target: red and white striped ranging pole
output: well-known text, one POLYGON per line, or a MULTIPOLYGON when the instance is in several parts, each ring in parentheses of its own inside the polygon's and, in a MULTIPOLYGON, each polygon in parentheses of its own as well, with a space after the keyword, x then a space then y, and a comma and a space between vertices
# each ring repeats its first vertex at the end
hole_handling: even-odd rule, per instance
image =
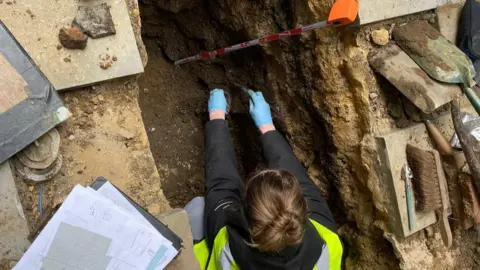
POLYGON ((228 47, 223 48, 208 52, 200 53, 200 54, 182 59, 175 62, 175 65, 178 65, 202 59, 213 59, 217 56, 229 53, 233 51, 244 49, 252 46, 261 44, 272 41, 286 38, 294 35, 298 35, 305 32, 310 31, 314 29, 320 29, 332 25, 329 21, 323 21, 314 24, 302 27, 297 28, 287 31, 263 37, 253 40, 245 42, 228 47))

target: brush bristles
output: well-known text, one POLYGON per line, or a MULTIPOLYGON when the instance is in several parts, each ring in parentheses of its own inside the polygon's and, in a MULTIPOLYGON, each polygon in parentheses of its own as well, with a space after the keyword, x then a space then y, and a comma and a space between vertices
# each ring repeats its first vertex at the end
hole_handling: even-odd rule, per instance
POLYGON ((412 187, 415 194, 416 204, 416 209, 419 211, 429 212, 441 208, 441 197, 436 162, 434 152, 426 151, 408 144, 406 149, 408 165, 410 166, 413 174, 412 183, 412 187))

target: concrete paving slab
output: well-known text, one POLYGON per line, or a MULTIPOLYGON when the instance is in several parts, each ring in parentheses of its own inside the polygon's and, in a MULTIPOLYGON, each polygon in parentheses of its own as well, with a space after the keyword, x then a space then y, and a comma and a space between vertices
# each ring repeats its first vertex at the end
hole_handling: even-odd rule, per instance
POLYGON ((446 4, 453 3, 458 3, 463 0, 360 0, 360 8, 359 12, 361 23, 362 25, 393 18, 428 10, 433 9, 446 4))
POLYGON ((461 15, 462 10, 464 5, 464 1, 461 1, 461 3, 445 5, 437 8, 435 12, 437 16, 437 21, 441 34, 448 40, 454 44, 456 44, 456 38, 458 31, 458 27, 461 15))
POLYGON ((143 72, 143 67, 132 26, 127 6, 124 0, 104 0, 104 2, 111 6, 111 12, 117 31, 116 35, 98 39, 89 39, 85 50, 70 50, 58 47, 60 43, 58 37, 59 30, 63 27, 70 26, 76 14, 79 5, 98 4, 96 0, 65 1, 37 0, 33 1, 1 1, 0 8, 0 17, 5 24, 19 41, 57 90, 64 90, 94 84, 115 78, 136 74, 143 72), (116 61, 109 61, 111 66, 103 64, 106 69, 100 67, 101 62, 105 62, 107 58, 112 59, 115 55, 116 61))
MULTIPOLYGON (((397 237, 406 237, 435 223, 437 218, 434 212, 419 212, 414 210, 415 225, 414 230, 409 230, 406 204, 405 189, 405 183, 401 178, 401 171, 402 167, 406 162, 406 155, 405 150, 408 143, 420 148, 425 149, 432 150, 433 143, 430 138, 424 124, 417 124, 408 128, 392 131, 387 134, 377 135, 376 139, 381 161, 380 173, 384 180, 382 189, 389 193, 390 202, 389 215, 391 228, 397 237)), ((453 137, 454 129, 450 112, 433 120, 432 121, 447 140, 453 137)), ((472 113, 475 113, 467 99, 462 97, 461 102, 462 110, 472 113)))
POLYGON ((0 223, 0 260, 13 261, 18 261, 23 255, 30 243, 27 239, 29 232, 28 225, 18 195, 13 176, 8 161, 0 164, 0 223))
POLYGON ((183 241, 183 245, 184 247, 178 257, 168 265, 166 269, 171 270, 194 269, 200 269, 200 268, 193 251, 193 240, 190 226, 188 217, 186 212, 182 209, 173 209, 157 216, 160 221, 166 225, 180 237, 183 241))
MULTIPOLYGON (((414 226, 413 230, 409 230, 405 187, 405 181, 403 181, 401 176, 402 172, 402 167, 407 163, 406 156, 406 145, 409 143, 422 149, 431 149, 428 144, 429 139, 425 124, 419 124, 409 128, 398 130, 391 133, 376 137, 381 161, 381 173, 385 182, 385 189, 389 192, 390 202, 389 217, 392 230, 398 237, 406 237, 425 228, 430 225, 434 224, 437 220, 436 216, 434 212, 427 212, 413 211, 414 226)), ((413 200, 415 203, 415 194, 413 194, 413 200)))

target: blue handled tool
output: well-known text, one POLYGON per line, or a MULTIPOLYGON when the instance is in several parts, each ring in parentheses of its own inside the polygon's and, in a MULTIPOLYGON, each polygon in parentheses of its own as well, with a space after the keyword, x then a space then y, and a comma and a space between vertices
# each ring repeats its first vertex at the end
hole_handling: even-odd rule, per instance
POLYGON ((413 199, 412 184, 411 180, 413 176, 413 174, 410 168, 407 164, 405 164, 402 169, 403 173, 403 177, 405 182, 406 200, 407 206, 407 211, 409 226, 409 230, 413 230, 414 226, 413 203, 413 199))
POLYGON ((413 199, 412 192, 411 181, 409 178, 406 182, 406 193, 407 205, 409 224, 409 229, 412 230, 413 230, 414 226, 413 213, 413 199))

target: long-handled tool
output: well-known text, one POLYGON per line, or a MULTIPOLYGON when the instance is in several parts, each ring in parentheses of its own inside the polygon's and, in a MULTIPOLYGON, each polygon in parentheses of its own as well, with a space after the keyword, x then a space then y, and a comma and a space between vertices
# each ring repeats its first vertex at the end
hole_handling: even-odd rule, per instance
POLYGON ((464 115, 460 109, 460 101, 451 101, 451 108, 452 118, 454 125, 455 130, 458 136, 467 162, 475 185, 477 189, 477 192, 480 191, 480 161, 477 156, 474 149, 471 145, 469 138, 470 135, 468 130, 462 120, 464 115))
POLYGON ((253 46, 276 40, 283 39, 294 35, 298 35, 311 30, 324 28, 330 26, 345 26, 353 23, 357 18, 359 7, 359 0, 338 0, 334 4, 331 10, 327 21, 318 22, 311 25, 300 27, 294 29, 248 41, 242 43, 208 52, 201 53, 194 56, 189 57, 176 61, 174 65, 178 65, 202 59, 213 59, 217 56, 229 53, 233 51, 244 49, 253 46))

